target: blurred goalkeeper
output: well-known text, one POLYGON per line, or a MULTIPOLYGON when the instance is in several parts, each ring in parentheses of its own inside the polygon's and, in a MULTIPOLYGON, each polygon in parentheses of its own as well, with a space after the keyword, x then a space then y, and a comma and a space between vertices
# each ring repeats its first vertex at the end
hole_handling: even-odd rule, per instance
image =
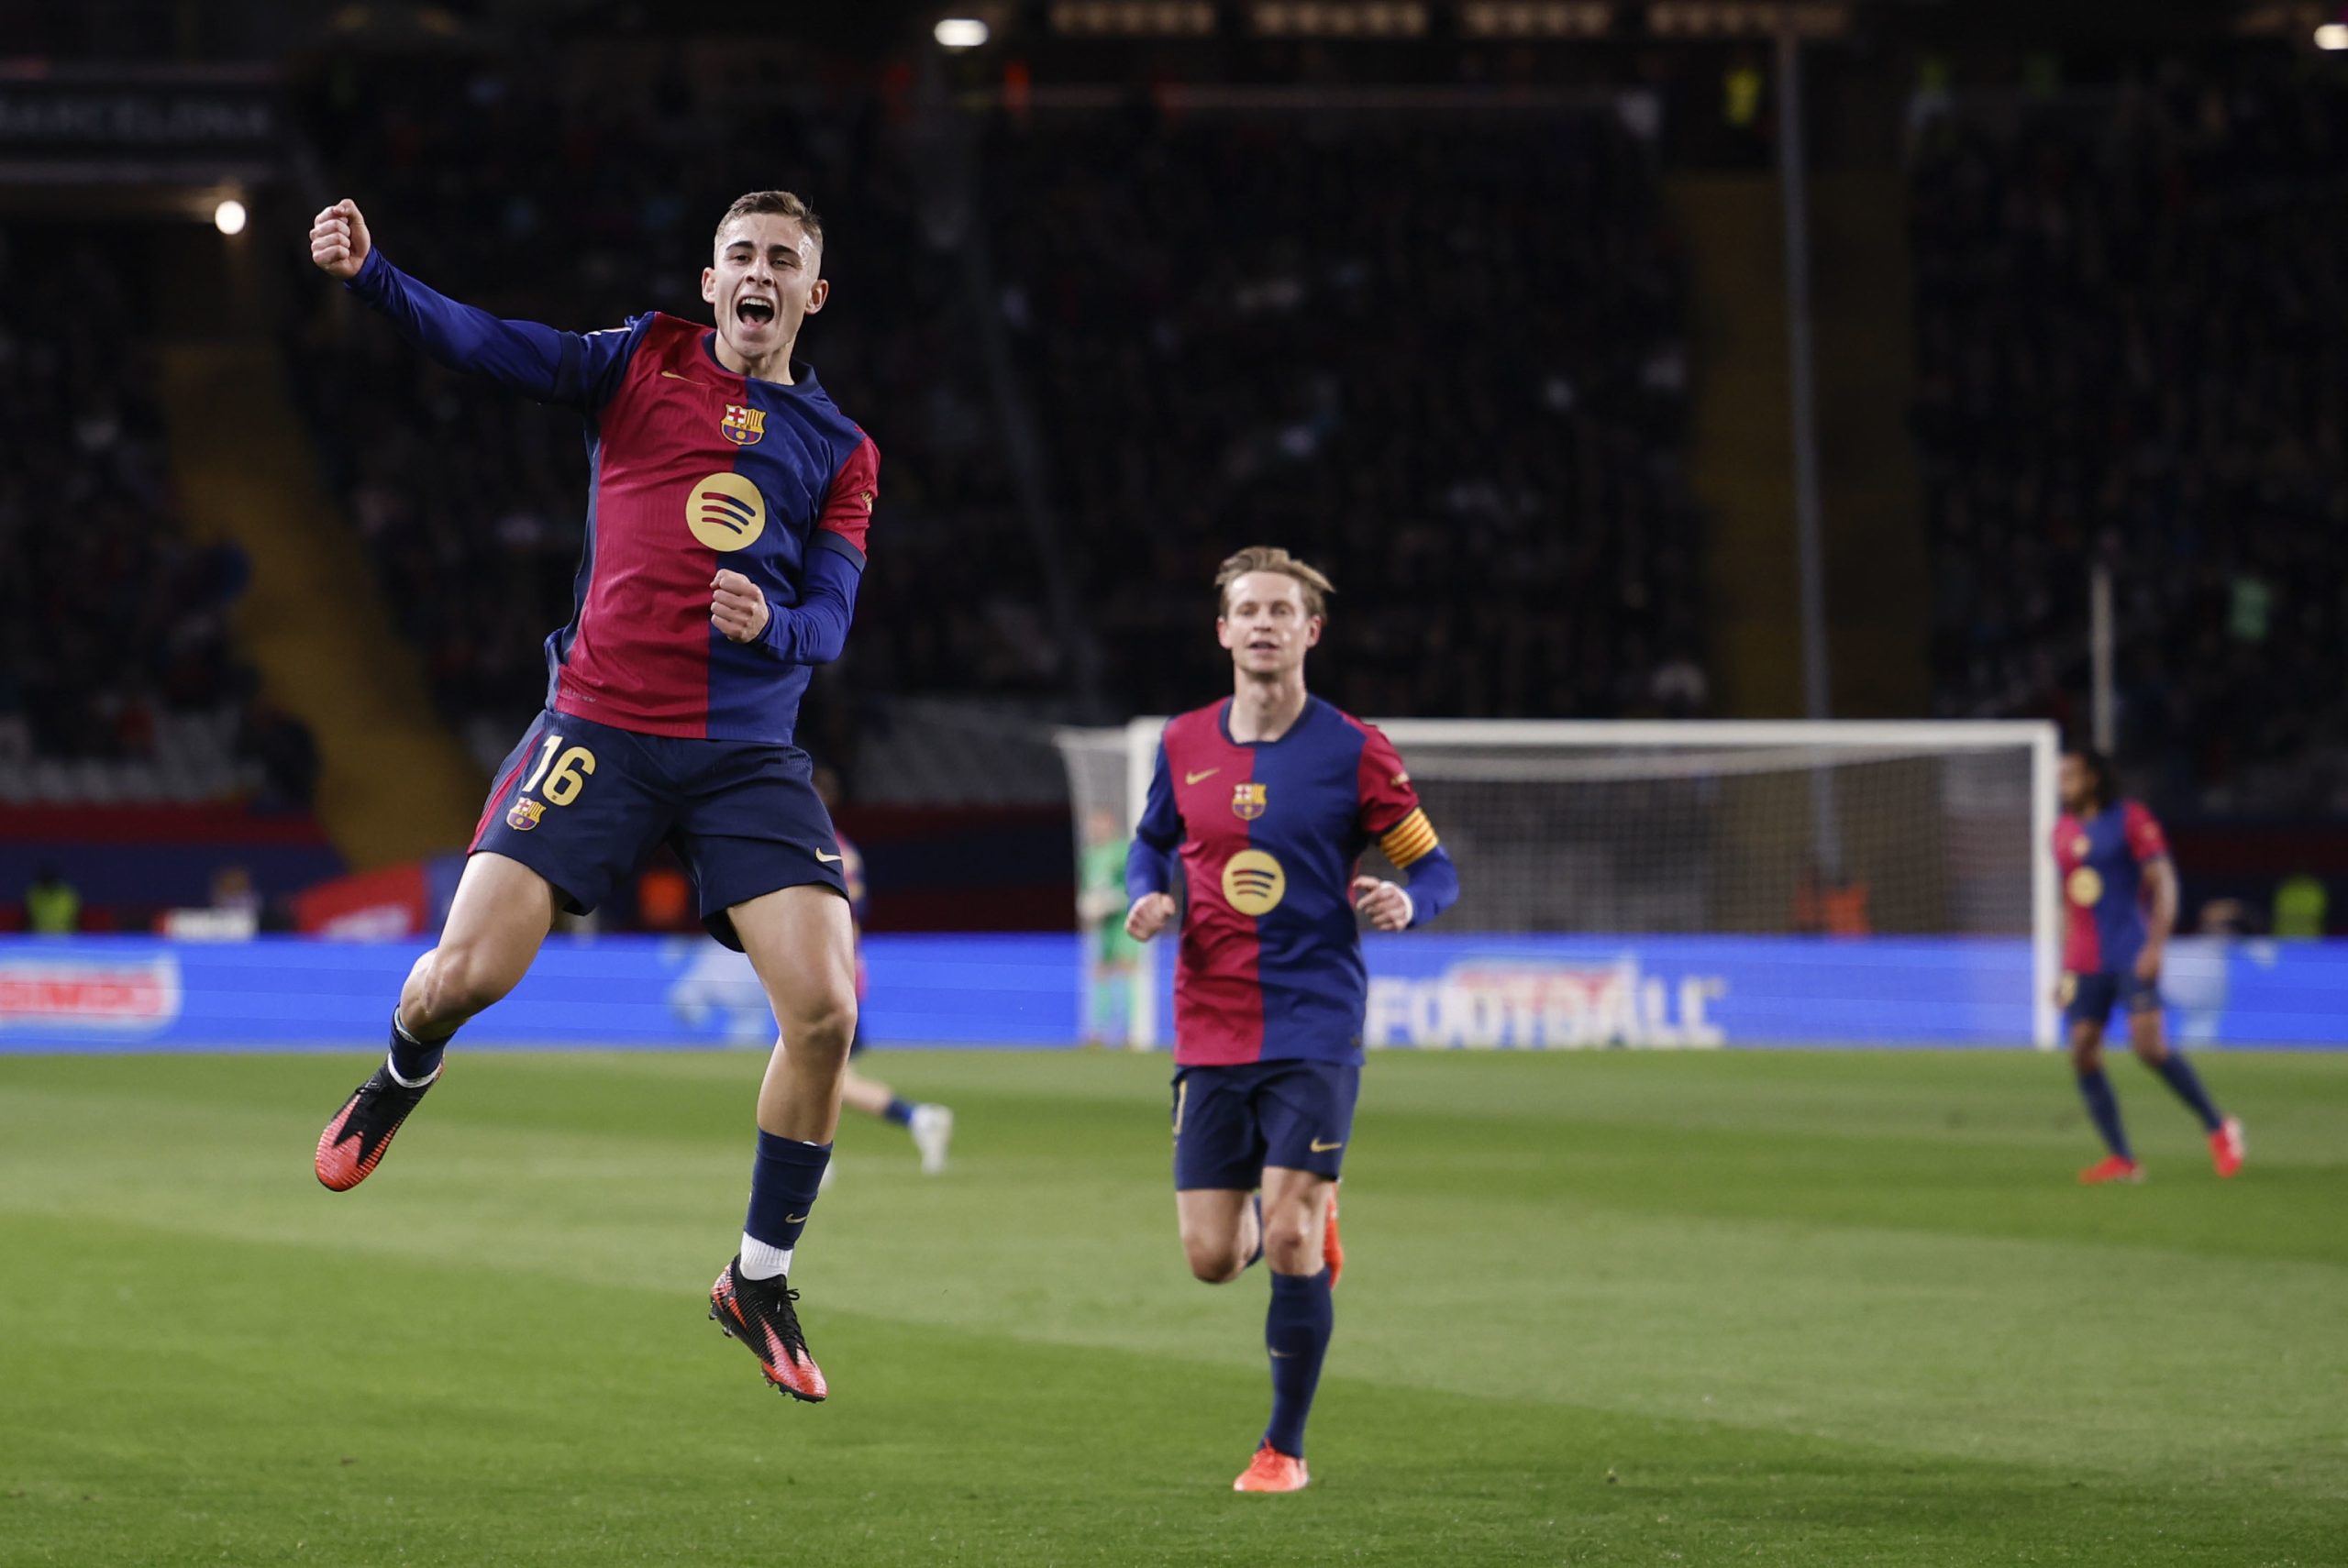
POLYGON ((1228 1283, 1263 1257, 1273 1277, 1266 1335, 1274 1390, 1270 1423, 1236 1491, 1292 1492, 1307 1485, 1303 1431, 1333 1327, 1332 1294, 1343 1266, 1335 1195, 1360 1077, 1367 979, 1357 918, 1386 933, 1428 922, 1456 899, 1457 875, 1422 809, 1399 756, 1379 731, 1307 694, 1302 665, 1322 634, 1329 580, 1283 549, 1255 547, 1226 558, 1218 573, 1218 638, 1234 658, 1235 695, 1167 724, 1127 867, 1127 933, 1146 942, 1177 922, 1176 879, 1185 889, 1175 991, 1174 1159, 1180 1236, 1193 1275, 1210 1284, 1228 1283), (1373 843, 1411 877, 1407 887, 1358 873, 1359 856, 1373 843))

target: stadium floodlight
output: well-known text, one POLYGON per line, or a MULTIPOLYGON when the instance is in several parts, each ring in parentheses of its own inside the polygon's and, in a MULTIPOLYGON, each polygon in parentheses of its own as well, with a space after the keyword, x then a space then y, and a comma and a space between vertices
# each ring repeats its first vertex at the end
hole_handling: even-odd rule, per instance
POLYGON ((991 32, 986 21, 976 17, 950 17, 939 19, 934 28, 934 39, 940 47, 952 50, 964 50, 981 47, 988 41, 991 32))
MULTIPOLYGON (((1573 938, 1601 937, 1633 955, 1686 944, 1820 935, 1818 988, 1805 1001, 1821 1032, 1878 1003, 1855 966, 1837 982, 1834 938, 1871 933, 1885 953, 1911 948, 1966 974, 1964 1005, 1995 1005, 2003 1041, 2055 1046, 2061 915, 2055 856, 2057 732, 2044 722, 1466 721, 1381 720, 1460 875, 1462 897, 1436 931, 1445 937, 1497 938, 1501 955, 1573 938), (1999 952, 1994 977, 1965 955, 1999 952)), ((1164 720, 1140 717, 1121 727, 1058 732, 1079 831, 1104 812, 1128 835, 1145 801, 1164 720)), ((1152 944, 1135 958, 1139 994, 1150 996, 1171 960, 1152 944)), ((1125 1043, 1157 1044, 1155 1010, 1132 1007, 1125 1043)), ((1387 874, 1373 850, 1363 868, 1387 874)))
POLYGON ((220 200, 214 210, 213 220, 217 230, 224 236, 234 236, 243 232, 248 221, 248 210, 241 202, 233 198, 220 200))
POLYGON ((2333 23, 2319 26, 2314 31, 2314 42, 2319 49, 2329 51, 2348 50, 2348 23, 2333 23))

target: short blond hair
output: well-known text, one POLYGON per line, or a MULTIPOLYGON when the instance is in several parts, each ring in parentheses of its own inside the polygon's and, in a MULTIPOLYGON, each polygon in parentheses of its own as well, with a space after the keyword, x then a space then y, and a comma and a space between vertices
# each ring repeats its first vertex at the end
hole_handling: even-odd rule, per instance
POLYGON ((722 215, 714 236, 714 240, 724 234, 726 227, 738 218, 754 215, 772 215, 784 216, 798 221, 806 235, 823 247, 822 222, 808 203, 790 191, 770 190, 748 193, 737 198, 722 215))
POLYGON ((1228 609, 1228 593, 1231 584, 1242 576, 1260 571, 1285 575, 1299 584, 1307 614, 1316 617, 1325 616, 1327 596, 1336 591, 1327 576, 1281 547, 1258 546, 1244 548, 1223 560, 1215 578, 1219 615, 1228 609))

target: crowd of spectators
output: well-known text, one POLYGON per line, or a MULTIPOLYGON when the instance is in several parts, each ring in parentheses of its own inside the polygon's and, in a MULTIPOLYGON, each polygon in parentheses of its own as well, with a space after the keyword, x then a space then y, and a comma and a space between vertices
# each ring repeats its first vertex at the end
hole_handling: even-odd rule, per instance
POLYGON ((2085 723, 2091 568, 2107 564, 2115 586, 2121 760, 2169 805, 2241 811, 2336 810, 2348 760, 2348 712, 2338 701, 2339 672, 2348 660, 2348 88, 2276 70, 2221 75, 2173 71, 2140 86, 1941 116, 1922 129, 1911 183, 1920 380, 1914 423, 1925 476, 1936 595, 1932 659, 1943 710, 1966 715, 2048 712, 2085 723))
POLYGON ((1447 117, 1179 119, 1139 111, 1004 121, 989 145, 986 195, 1010 322, 1040 411, 1085 601, 1109 659, 1109 688, 1144 712, 1192 704, 1224 679, 1207 624, 1216 560, 1248 543, 1279 543, 1326 568, 1340 588, 1316 684, 1345 706, 1378 713, 1602 716, 1701 706, 1698 522, 1681 472, 1688 378, 1679 277, 1663 222, 1652 150, 1608 111, 1447 117))
POLYGON ((258 701, 255 673, 235 657, 227 618, 249 575, 244 555, 231 544, 198 545, 184 534, 168 476, 146 278, 120 263, 128 232, 17 223, 0 228, 0 423, 8 448, 0 465, 0 761, 20 780, 32 764, 99 764, 131 794, 150 799, 236 789, 239 757, 257 763, 250 783, 293 805, 306 805, 311 777, 283 780, 255 746, 276 746, 284 723, 258 701), (199 745, 174 745, 179 732, 193 728, 199 745))

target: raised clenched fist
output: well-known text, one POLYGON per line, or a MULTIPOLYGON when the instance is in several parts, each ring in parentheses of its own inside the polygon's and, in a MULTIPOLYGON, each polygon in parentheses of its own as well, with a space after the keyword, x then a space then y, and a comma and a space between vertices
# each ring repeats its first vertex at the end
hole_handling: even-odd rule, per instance
POLYGON ((358 274, 372 247, 364 217, 354 202, 347 198, 320 212, 314 220, 310 237, 313 263, 335 278, 347 282, 358 274))

